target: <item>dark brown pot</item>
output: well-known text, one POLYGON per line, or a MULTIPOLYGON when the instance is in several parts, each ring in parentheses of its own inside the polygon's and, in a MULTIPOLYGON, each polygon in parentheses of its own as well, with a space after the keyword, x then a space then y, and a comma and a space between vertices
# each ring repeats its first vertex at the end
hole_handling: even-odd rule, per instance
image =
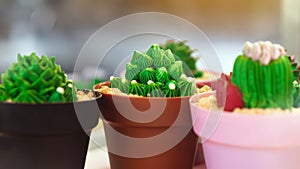
POLYGON ((0 168, 7 169, 83 169, 84 167, 89 140, 89 135, 92 129, 98 124, 99 114, 98 108, 95 100, 73 103, 49 104, 28 104, 6 103, 0 103, 0 168), (97 107, 92 110, 90 110, 92 106, 97 107))
MULTIPOLYGON (((152 98, 103 94, 102 92, 102 97, 99 101, 99 107, 103 117, 107 145, 108 147, 111 169, 156 169, 160 168, 167 169, 192 169, 198 144, 198 139, 193 130, 188 101, 189 97, 165 98, 152 98), (131 140, 131 138, 139 140, 136 142, 131 140), (152 117, 157 116, 156 119, 152 117), (159 137, 159 139, 152 139, 159 137), (162 112, 157 114, 157 112, 162 112)), ((96 90, 104 85, 110 85, 106 82, 93 86, 96 90)))

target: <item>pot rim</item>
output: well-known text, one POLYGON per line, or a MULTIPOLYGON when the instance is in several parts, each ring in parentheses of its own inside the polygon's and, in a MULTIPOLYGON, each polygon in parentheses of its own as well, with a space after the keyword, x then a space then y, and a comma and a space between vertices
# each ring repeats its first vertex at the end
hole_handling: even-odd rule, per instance
POLYGON ((170 97, 150 97, 138 96, 123 94, 125 95, 115 94, 108 94, 99 92, 96 87, 106 85, 104 86, 109 86, 110 81, 104 81, 106 82, 102 82, 94 85, 93 88, 94 91, 99 93, 103 95, 101 96, 105 96, 120 97, 134 99, 149 100, 149 99, 154 100, 168 99, 170 100, 175 99, 173 100, 184 99, 188 99, 192 96, 186 96, 170 97))
POLYGON ((51 103, 53 102, 37 103, 29 103, 15 102, 3 101, 5 102, 0 102, 0 104, 16 105, 25 106, 36 106, 36 105, 40 106, 44 106, 59 105, 60 105, 77 104, 87 102, 94 101, 102 97, 102 93, 95 91, 87 89, 78 89, 76 90, 85 91, 89 91, 94 92, 95 95, 96 96, 89 100, 77 101, 72 100, 74 101, 62 102, 55 102, 51 103))
POLYGON ((204 109, 194 104, 199 98, 215 94, 215 91, 193 95, 189 100, 192 116, 194 131, 205 141, 238 147, 261 148, 273 148, 296 147, 300 147, 299 139, 300 141, 300 113, 280 113, 264 115, 248 114, 240 114, 223 111, 219 111, 218 121, 214 124, 214 128, 207 128, 206 125, 211 114, 218 111, 208 110, 204 109), (207 134, 208 129, 211 133, 207 134))

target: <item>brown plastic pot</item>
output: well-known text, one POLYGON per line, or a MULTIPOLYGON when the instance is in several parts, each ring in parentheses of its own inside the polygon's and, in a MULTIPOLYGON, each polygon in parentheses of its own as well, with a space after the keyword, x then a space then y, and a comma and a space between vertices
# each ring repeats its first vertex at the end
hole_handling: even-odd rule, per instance
MULTIPOLYGON (((191 97, 178 97, 174 98, 154 97, 142 97, 114 95, 102 93, 102 98, 98 101, 100 110, 103 117, 106 140, 107 143, 111 169, 156 169, 160 168, 167 169, 173 169, 177 168, 184 169, 192 169, 194 164, 195 155, 198 144, 198 138, 193 131, 188 100, 191 97)), ((109 86, 109 82, 105 82, 94 86, 95 91, 103 85, 109 86)))
MULTIPOLYGON (((99 113, 97 104, 98 103, 94 100, 72 103, 44 104, 36 104, 0 103, 0 168, 13 169, 84 169, 85 160, 91 131, 98 123, 99 113), (92 106, 97 107, 91 110, 90 109, 92 106)), ((101 98, 99 95, 97 99, 101 98)))

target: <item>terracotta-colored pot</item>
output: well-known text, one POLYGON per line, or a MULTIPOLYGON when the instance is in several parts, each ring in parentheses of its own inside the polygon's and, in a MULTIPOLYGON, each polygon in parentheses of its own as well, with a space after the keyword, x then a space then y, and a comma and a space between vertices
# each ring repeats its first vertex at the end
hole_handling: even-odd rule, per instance
POLYGON ((194 122, 194 130, 200 137, 206 140, 203 144, 206 165, 207 169, 280 169, 295 169, 300 167, 300 130, 300 115, 299 111, 291 113, 286 113, 274 112, 274 114, 257 115, 253 114, 239 114, 228 112, 221 113, 214 110, 207 110, 197 106, 195 103, 201 98, 211 95, 216 95, 214 91, 195 95, 191 97, 190 102, 192 117, 194 122), (208 125, 208 121, 212 121, 212 118, 219 118, 219 120, 214 119, 216 123, 208 125))
MULTIPOLYGON (((193 169, 195 154, 198 143, 198 138, 193 131, 188 101, 190 97, 178 97, 174 98, 142 97, 114 95, 102 93, 102 97, 99 101, 99 107, 103 117, 107 145, 108 147, 111 169, 156 169, 160 168, 165 169, 193 169)), ((94 86, 95 91, 103 85, 109 86, 108 81, 94 86)))
POLYGON ((98 123, 99 115, 99 111, 93 111, 98 109, 96 100, 92 100, 90 101, 86 101, 73 103, 37 104, 0 103, 0 168, 7 169, 83 169, 84 167, 87 150, 89 142, 89 135, 91 131, 98 123), (93 107, 97 107, 92 110, 89 108, 93 107))

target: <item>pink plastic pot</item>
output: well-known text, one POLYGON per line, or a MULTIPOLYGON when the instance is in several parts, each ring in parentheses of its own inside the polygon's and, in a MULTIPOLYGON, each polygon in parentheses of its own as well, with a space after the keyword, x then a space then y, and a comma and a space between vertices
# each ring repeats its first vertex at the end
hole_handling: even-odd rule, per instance
POLYGON ((193 103, 197 102, 201 97, 205 97, 216 93, 214 92, 201 93, 190 98, 190 104, 193 122, 194 122, 194 131, 199 135, 203 142, 204 155, 207 169, 297 169, 300 165, 300 113, 282 114, 263 115, 233 114, 229 112, 222 113, 203 109, 193 103), (213 124, 210 122, 212 121, 216 122, 213 124))

